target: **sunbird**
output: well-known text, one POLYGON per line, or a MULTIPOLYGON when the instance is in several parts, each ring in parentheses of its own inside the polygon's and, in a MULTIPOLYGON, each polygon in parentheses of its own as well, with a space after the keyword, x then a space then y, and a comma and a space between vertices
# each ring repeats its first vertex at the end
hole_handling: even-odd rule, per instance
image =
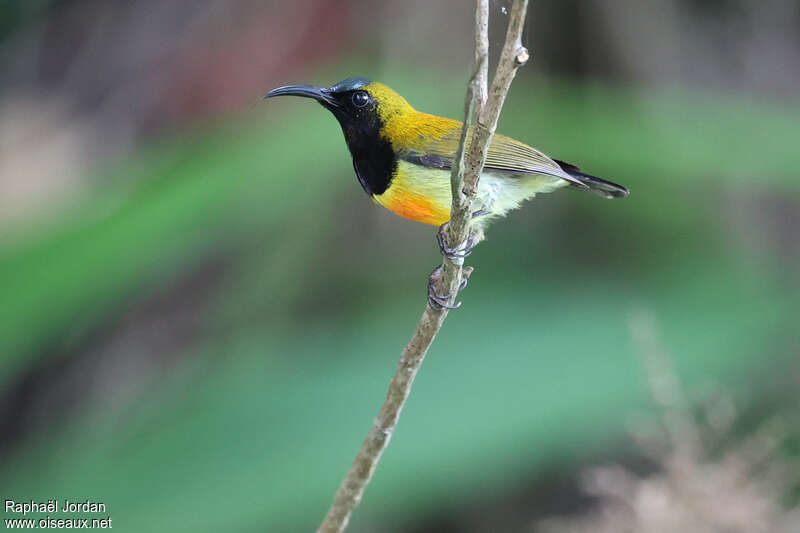
POLYGON ((548 193, 566 186, 584 190, 608 199, 625 197, 630 193, 625 187, 582 172, 578 167, 549 157, 537 149, 507 136, 495 134, 488 149, 485 165, 480 177, 470 227, 471 238, 464 250, 447 249, 443 236, 451 208, 451 170, 457 150, 463 122, 417 111, 399 94, 384 84, 360 77, 346 79, 328 88, 305 85, 290 85, 277 88, 265 94, 264 98, 288 95, 312 98, 334 114, 341 127, 352 158, 356 175, 365 192, 376 202, 402 217, 422 223, 439 226, 439 244, 443 254, 449 257, 464 257, 483 236, 487 224, 540 193, 548 193))

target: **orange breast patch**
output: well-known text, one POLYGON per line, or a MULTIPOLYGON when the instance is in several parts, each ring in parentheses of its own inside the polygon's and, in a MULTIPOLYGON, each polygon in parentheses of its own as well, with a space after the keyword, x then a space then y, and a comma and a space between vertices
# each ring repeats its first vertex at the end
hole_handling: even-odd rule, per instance
POLYGON ((434 205, 431 201, 417 195, 407 195, 397 194, 388 203, 379 202, 399 216, 415 221, 432 225, 441 225, 449 220, 449 210, 444 210, 439 207, 434 205))
POLYGON ((440 225, 448 221, 450 216, 450 190, 449 171, 421 167, 401 160, 398 165, 388 188, 383 194, 372 197, 375 201, 402 217, 419 222, 432 225, 440 225))

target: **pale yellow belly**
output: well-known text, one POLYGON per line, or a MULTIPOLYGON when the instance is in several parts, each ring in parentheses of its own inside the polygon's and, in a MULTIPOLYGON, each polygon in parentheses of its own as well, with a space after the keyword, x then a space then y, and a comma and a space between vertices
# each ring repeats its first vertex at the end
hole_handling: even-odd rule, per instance
MULTIPOLYGON (((448 221, 450 217, 451 200, 450 171, 425 167, 399 160, 397 170, 389 188, 383 194, 372 196, 375 201, 402 217, 427 224, 440 225, 448 221)), ((502 173, 484 172, 481 176, 474 206, 474 210, 486 209, 489 213, 482 218, 486 220, 496 216, 501 216, 510 210, 517 208, 525 200, 533 197, 538 193, 550 192, 568 184, 565 180, 553 176, 537 175, 523 175, 519 176, 502 173)))

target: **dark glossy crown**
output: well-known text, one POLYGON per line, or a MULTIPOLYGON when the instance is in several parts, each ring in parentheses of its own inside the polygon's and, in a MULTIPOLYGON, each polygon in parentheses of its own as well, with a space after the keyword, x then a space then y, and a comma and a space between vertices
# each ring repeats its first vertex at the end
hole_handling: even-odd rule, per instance
POLYGON ((372 80, 366 78, 360 77, 355 77, 346 79, 332 86, 329 90, 333 93, 338 93, 351 91, 356 90, 372 83, 372 80))

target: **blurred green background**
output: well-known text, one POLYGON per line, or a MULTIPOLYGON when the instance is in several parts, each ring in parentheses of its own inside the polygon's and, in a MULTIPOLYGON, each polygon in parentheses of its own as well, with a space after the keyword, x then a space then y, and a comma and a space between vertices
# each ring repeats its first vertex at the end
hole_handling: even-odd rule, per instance
MULTIPOLYGON (((316 527, 377 412, 400 354, 424 308, 426 275, 440 261, 433 228, 408 222, 370 202, 358 185, 338 126, 328 113, 305 100, 258 101, 267 89, 290 83, 330 84, 350 76, 367 76, 392 86, 419 109, 460 119, 471 52, 472 3, 303 0, 286 2, 38 0, 0 3, 0 447, 0 497, 20 501, 56 499, 105 501, 115 529, 126 531, 309 531, 316 527)), ((800 7, 793 1, 534 1, 525 39, 533 59, 513 84, 498 130, 630 188, 630 198, 611 202, 567 190, 540 198, 495 224, 468 262, 476 268, 460 310, 451 314, 426 361, 396 433, 350 530, 421 532, 535 530, 539 518, 582 512, 593 504, 578 488, 581 469, 599 461, 628 462, 639 456, 627 437, 632 417, 657 418, 635 332, 636 316, 652 316, 659 346, 684 384, 690 405, 710 389, 731 399, 753 421, 797 410, 800 278, 800 7)), ((492 0, 492 47, 499 49, 509 0, 492 0)))

